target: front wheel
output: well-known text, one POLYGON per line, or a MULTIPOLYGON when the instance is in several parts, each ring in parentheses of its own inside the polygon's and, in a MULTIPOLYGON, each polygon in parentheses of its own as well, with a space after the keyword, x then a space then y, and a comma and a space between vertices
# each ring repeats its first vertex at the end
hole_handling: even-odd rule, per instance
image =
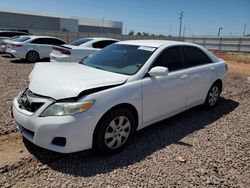
POLYGON ((118 110, 113 111, 105 116, 98 124, 96 130, 94 140, 94 149, 101 153, 107 154, 116 152, 124 147, 128 142, 135 130, 135 119, 133 115, 129 110, 125 109, 116 109, 118 110))
POLYGON ((210 108, 214 107, 217 103, 221 92, 221 88, 219 84, 218 83, 214 83, 209 90, 208 94, 207 95, 206 100, 204 104, 205 106, 210 108))

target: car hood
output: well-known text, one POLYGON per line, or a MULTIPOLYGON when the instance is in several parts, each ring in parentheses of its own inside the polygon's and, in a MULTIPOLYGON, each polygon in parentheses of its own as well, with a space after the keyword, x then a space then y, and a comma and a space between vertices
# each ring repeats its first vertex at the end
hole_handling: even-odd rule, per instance
POLYGON ((29 77, 30 81, 29 89, 34 93, 40 95, 50 97, 57 100, 67 98, 76 97, 82 92, 88 90, 107 86, 111 86, 124 83, 128 78, 128 76, 101 70, 83 65, 78 63, 53 63, 49 62, 47 63, 37 63, 31 73, 29 77))

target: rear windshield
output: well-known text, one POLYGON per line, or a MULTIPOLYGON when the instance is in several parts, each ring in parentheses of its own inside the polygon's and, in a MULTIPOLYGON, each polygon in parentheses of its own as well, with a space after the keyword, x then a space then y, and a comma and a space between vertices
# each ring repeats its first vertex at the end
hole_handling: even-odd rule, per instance
POLYGON ((78 46, 90 41, 94 39, 79 39, 70 43, 69 44, 69 45, 78 46))
POLYGON ((30 37, 25 36, 22 36, 12 39, 12 41, 20 42, 24 42, 30 39, 30 37))

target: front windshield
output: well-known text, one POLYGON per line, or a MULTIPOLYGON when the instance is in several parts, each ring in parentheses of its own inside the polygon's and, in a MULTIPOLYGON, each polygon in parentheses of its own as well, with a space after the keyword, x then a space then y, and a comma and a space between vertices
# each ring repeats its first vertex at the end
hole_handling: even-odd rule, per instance
POLYGON ((86 58, 83 63, 88 66, 93 67, 107 71, 119 73, 128 75, 132 75, 136 73, 145 63, 151 55, 152 55, 156 48, 143 46, 129 45, 117 44, 113 44, 94 54, 90 57, 86 58))
POLYGON ((69 45, 78 46, 79 46, 92 40, 94 39, 84 38, 83 39, 79 39, 70 43, 69 44, 69 45))

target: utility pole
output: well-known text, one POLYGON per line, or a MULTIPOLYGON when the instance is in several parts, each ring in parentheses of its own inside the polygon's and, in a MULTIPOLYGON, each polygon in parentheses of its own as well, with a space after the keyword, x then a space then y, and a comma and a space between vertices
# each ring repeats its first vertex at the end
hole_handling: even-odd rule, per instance
POLYGON ((104 17, 102 17, 102 29, 103 33, 105 33, 104 26, 104 17))
POLYGON ((245 36, 246 26, 246 24, 244 24, 243 35, 244 36, 245 36))
POLYGON ((219 28, 218 31, 218 38, 220 35, 220 31, 224 28, 219 28))
POLYGON ((182 22, 182 20, 184 15, 184 11, 183 10, 180 14, 179 21, 180 19, 180 23, 179 34, 179 39, 181 36, 182 22))
POLYGON ((169 36, 171 36, 172 28, 172 26, 170 26, 169 29, 169 36))
POLYGON ((186 25, 184 25, 183 32, 183 39, 185 36, 186 25))

